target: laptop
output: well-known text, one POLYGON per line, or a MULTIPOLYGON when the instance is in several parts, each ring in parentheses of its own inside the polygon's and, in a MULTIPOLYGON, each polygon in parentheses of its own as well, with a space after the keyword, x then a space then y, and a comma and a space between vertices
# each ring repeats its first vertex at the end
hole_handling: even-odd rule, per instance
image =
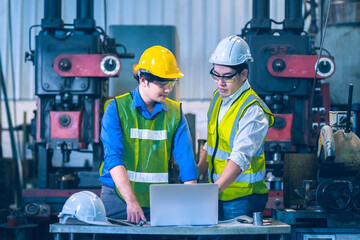
POLYGON ((150 185, 150 220, 151 226, 195 226, 216 225, 218 222, 218 184, 209 184, 203 183, 201 184, 154 184, 150 185))

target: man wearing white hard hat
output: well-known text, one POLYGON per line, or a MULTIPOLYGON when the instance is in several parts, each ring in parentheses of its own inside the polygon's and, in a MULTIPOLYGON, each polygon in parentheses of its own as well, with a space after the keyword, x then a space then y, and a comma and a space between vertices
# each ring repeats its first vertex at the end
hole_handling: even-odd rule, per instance
POLYGON ((252 216, 252 212, 263 212, 268 199, 268 190, 264 180, 266 174, 265 169, 264 144, 268 130, 273 124, 274 118, 268 107, 252 89, 247 78, 248 74, 248 62, 253 60, 247 43, 239 36, 233 35, 224 39, 218 44, 209 61, 213 66, 210 73, 218 89, 214 93, 208 111, 208 119, 207 142, 204 147, 198 166, 200 174, 208 169, 209 182, 219 184, 219 220, 228 220, 243 215, 252 216))

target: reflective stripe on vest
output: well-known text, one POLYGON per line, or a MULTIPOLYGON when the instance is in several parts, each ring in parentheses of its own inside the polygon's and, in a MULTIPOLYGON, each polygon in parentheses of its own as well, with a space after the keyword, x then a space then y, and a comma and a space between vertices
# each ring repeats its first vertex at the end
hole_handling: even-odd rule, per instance
MULTIPOLYGON (((255 183, 264 180, 264 179, 266 175, 266 171, 265 169, 261 171, 256 173, 251 174, 245 173, 240 174, 236 179, 234 182, 245 183, 255 183)), ((221 174, 214 174, 214 181, 215 181, 219 178, 221 174)))
POLYGON ((167 131, 165 130, 156 130, 142 129, 132 128, 131 130, 130 137, 133 138, 141 139, 154 140, 166 140, 167 138, 167 131))
MULTIPOLYGON (((218 148, 215 154, 215 158, 226 160, 230 157, 230 153, 227 152, 219 149, 218 148)), ((265 143, 264 141, 262 145, 259 149, 255 154, 254 157, 260 157, 264 150, 264 143, 265 143)), ((215 149, 212 147, 208 145, 207 146, 206 151, 207 149, 207 154, 213 156, 215 149)))
POLYGON ((168 183, 168 173, 150 173, 136 172, 128 170, 127 169, 127 174, 130 181, 136 182, 151 183, 168 183))
MULTIPOLYGON (((229 158, 230 154, 230 153, 223 151, 219 149, 218 148, 215 154, 215 158, 224 159, 225 159, 225 160, 229 158)), ((207 154, 213 156, 215 149, 212 147, 208 145, 207 146, 207 154)))

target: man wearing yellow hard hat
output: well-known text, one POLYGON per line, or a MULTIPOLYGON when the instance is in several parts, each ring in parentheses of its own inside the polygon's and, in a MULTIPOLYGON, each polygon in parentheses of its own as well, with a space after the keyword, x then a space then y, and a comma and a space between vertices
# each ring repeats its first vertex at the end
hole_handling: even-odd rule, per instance
POLYGON ((185 183, 196 183, 198 176, 197 168, 194 157, 189 129, 181 108, 181 104, 167 98, 178 79, 184 76, 179 69, 174 55, 166 48, 159 46, 154 46, 147 49, 142 55, 136 68, 137 74, 135 78, 139 83, 138 87, 129 93, 116 97, 108 103, 102 121, 101 139, 103 143, 105 156, 100 175, 100 180, 103 184, 101 192, 101 198, 105 206, 108 217, 122 219, 137 223, 149 220, 149 184, 168 184, 168 164, 172 154, 180 169, 180 180, 185 183))

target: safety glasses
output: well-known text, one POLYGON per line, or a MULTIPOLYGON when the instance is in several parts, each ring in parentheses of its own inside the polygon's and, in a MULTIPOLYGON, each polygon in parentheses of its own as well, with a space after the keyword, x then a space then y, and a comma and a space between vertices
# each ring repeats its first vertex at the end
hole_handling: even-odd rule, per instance
POLYGON ((162 88, 172 87, 176 84, 177 80, 178 79, 171 79, 173 80, 159 81, 155 80, 151 82, 153 83, 159 87, 162 88))
POLYGON ((210 71, 210 75, 215 79, 213 80, 219 81, 221 80, 227 83, 231 83, 235 80, 232 79, 239 73, 237 72, 233 73, 235 74, 229 75, 218 75, 218 74, 214 72, 214 68, 213 67, 210 71))
POLYGON ((173 87, 176 83, 179 80, 176 78, 163 78, 153 75, 147 71, 139 70, 138 75, 140 76, 141 72, 145 78, 148 82, 152 82, 153 83, 159 87, 162 88, 173 87))

